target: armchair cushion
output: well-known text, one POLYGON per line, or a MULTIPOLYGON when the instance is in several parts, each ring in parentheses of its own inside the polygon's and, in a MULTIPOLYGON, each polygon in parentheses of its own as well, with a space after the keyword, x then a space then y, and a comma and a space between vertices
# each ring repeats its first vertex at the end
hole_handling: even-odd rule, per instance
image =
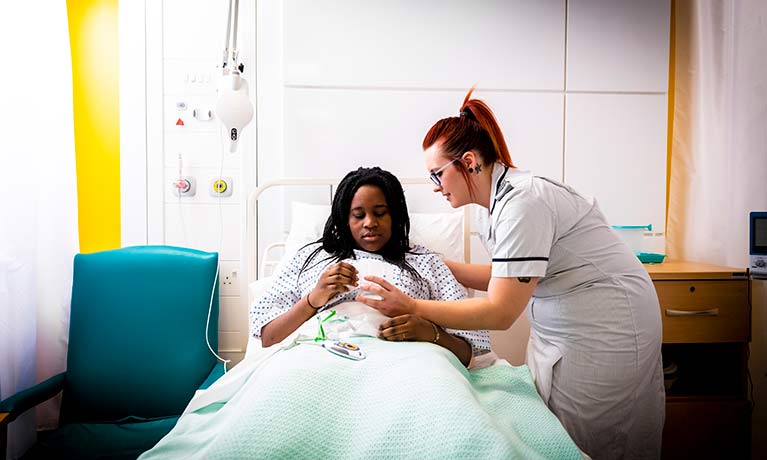
MULTIPOLYGON (((151 448, 175 426, 179 416, 173 416, 149 420, 136 417, 129 417, 124 420, 100 423, 70 423, 50 432, 41 435, 41 440, 23 456, 23 460, 84 459, 133 460, 145 451, 151 448)), ((65 373, 61 373, 0 403, 0 412, 9 412, 14 419, 26 410, 56 394, 61 390, 65 373)), ((219 362, 211 371, 198 390, 205 390, 224 374, 224 366, 219 362)))
POLYGON ((174 416, 152 420, 130 421, 122 423, 74 423, 65 425, 46 436, 24 455, 23 460, 62 459, 91 459, 134 460, 143 452, 150 449, 175 426, 179 416, 174 416))

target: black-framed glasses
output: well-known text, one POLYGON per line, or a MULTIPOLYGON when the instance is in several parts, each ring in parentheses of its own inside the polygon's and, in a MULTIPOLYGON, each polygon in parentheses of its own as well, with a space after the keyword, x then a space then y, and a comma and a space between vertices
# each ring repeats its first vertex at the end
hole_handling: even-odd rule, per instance
POLYGON ((437 186, 441 186, 441 181, 440 177, 441 177, 444 170, 449 166, 455 162, 460 160, 457 158, 450 161, 452 162, 447 163, 435 171, 431 172, 429 176, 433 183, 434 182, 437 186))

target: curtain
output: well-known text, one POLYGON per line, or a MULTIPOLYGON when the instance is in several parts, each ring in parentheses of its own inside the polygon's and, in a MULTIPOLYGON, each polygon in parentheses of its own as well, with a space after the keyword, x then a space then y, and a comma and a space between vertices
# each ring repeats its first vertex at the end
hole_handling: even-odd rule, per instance
POLYGON ((748 265, 748 213, 753 210, 767 210, 767 3, 762 0, 677 0, 675 4, 676 28, 674 116, 670 174, 667 252, 670 258, 711 263, 744 268, 748 265))
MULTIPOLYGON (((675 88, 667 237, 667 253, 673 258, 745 268, 749 265, 748 212, 767 209, 767 3, 763 0, 676 0, 674 9, 676 17, 675 88)), ((764 285, 755 282, 752 300, 752 339, 749 362, 753 384, 751 391, 755 404, 751 420, 753 458, 764 458, 767 446, 762 434, 767 426, 765 365, 767 359, 763 345, 766 336, 764 285)))
MULTIPOLYGON (((73 257, 78 248, 76 187, 71 66, 66 1, 45 0, 41 2, 4 2, 0 10, 0 60, 3 64, 0 90, 0 182, 3 190, 0 194, 0 398, 4 399, 65 369, 73 257)), ((35 439, 35 411, 30 411, 10 425, 8 458, 17 458, 35 439)), ((56 423, 57 408, 51 405, 37 412, 39 426, 50 426, 56 423)))

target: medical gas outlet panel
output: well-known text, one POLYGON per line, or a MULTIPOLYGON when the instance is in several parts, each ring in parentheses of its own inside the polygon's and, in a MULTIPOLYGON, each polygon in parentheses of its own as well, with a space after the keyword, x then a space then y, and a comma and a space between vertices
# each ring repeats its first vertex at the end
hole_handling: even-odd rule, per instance
POLYGON ((175 180, 172 185, 175 189, 175 193, 180 197, 184 196, 191 197, 196 194, 196 179, 191 176, 182 176, 175 180))
MULTIPOLYGON (((231 197, 233 193, 234 181, 232 177, 226 176, 215 176, 206 180, 206 187, 208 196, 216 198, 224 198, 231 197)), ((197 181, 196 177, 188 175, 184 175, 174 179, 171 183, 171 190, 174 195, 180 198, 191 198, 196 196, 197 192, 197 181)))

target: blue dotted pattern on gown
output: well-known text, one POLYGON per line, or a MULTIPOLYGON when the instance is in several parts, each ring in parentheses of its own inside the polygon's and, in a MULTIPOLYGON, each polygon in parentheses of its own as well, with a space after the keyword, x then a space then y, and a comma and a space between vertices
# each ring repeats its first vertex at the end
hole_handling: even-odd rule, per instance
MULTIPOLYGON (((336 262, 332 259, 324 260, 330 255, 321 250, 308 267, 299 277, 299 272, 309 254, 318 247, 318 243, 303 248, 296 253, 280 273, 275 275, 275 279, 263 296, 256 300, 249 313, 252 335, 259 339, 262 327, 289 310, 303 297, 312 291, 324 270, 336 262)), ((422 276, 421 280, 416 279, 411 273, 392 264, 395 280, 389 280, 403 292, 413 298, 433 300, 457 300, 466 298, 467 294, 465 288, 459 284, 450 271, 438 255, 421 246, 415 246, 411 253, 406 254, 406 261, 422 276)), ((491 349, 489 334, 486 330, 470 331, 447 329, 448 333, 465 338, 471 344, 474 355, 491 349)), ((360 292, 358 288, 338 295, 329 301, 328 306, 336 305, 346 301, 353 301, 360 292)), ((383 257, 377 254, 355 249, 354 254, 357 260, 373 259, 384 261, 383 257)))

